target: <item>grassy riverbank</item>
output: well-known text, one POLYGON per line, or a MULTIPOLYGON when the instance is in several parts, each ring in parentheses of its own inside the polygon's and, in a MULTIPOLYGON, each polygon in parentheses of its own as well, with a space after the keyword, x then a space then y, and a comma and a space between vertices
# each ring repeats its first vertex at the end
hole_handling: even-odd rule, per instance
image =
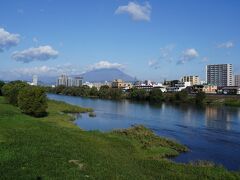
POLYGON ((155 136, 151 131, 141 126, 136 127, 125 130, 116 131, 108 133, 103 133, 96 131, 83 131, 70 122, 73 118, 64 112, 90 111, 87 109, 79 109, 78 107, 54 101, 48 101, 48 116, 43 118, 36 118, 23 114, 15 107, 6 103, 2 97, 0 97, 0 175, 1 179, 35 179, 40 176, 43 179, 162 179, 240 179, 240 174, 236 172, 230 172, 221 167, 217 167, 203 163, 199 166, 191 164, 176 164, 164 158, 177 155, 181 152, 187 151, 187 148, 175 142, 155 136))

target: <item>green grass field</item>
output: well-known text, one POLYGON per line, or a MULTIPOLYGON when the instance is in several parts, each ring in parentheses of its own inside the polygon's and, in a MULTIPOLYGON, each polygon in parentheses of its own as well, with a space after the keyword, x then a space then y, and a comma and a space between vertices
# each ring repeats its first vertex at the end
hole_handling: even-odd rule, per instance
MULTIPOLYGON (((193 164, 178 164, 166 159, 166 157, 178 155, 181 152, 187 151, 187 148, 175 142, 155 136, 151 131, 141 126, 131 128, 127 130, 121 130, 108 133, 103 133, 96 131, 83 131, 72 123, 73 117, 62 112, 77 111, 77 107, 54 101, 49 101, 48 116, 44 118, 35 118, 22 114, 18 108, 8 104, 0 96, 0 179, 80 179, 160 179, 240 179, 240 172, 230 172, 221 167, 206 163, 198 163, 198 166, 193 164)), ((81 111, 89 111, 89 109, 81 109, 81 111)))

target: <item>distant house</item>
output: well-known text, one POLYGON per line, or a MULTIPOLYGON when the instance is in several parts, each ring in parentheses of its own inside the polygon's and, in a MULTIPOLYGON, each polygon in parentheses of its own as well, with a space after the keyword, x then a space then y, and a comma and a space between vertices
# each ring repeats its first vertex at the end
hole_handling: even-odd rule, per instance
POLYGON ((205 92, 205 93, 209 94, 213 94, 217 93, 217 86, 213 85, 193 85, 191 89, 191 93, 205 92))
POLYGON ((168 87, 166 88, 167 92, 178 92, 183 90, 186 89, 186 88, 191 86, 191 83, 189 82, 179 82, 173 86, 168 87))

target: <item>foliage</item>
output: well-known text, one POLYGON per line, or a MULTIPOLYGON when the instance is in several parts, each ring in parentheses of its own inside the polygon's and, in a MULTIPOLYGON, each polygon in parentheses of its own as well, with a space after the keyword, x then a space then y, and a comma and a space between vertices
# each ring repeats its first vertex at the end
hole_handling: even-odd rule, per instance
POLYGON ((188 99, 188 95, 187 91, 183 90, 182 91, 175 93, 175 100, 178 101, 183 102, 187 100, 188 99))
POLYGON ((29 87, 30 86, 26 83, 21 81, 13 81, 9 83, 4 85, 2 88, 3 95, 5 96, 10 104, 17 106, 18 104, 18 95, 20 90, 25 87, 29 87))
POLYGON ((161 90, 159 89, 154 89, 150 91, 149 96, 149 100, 152 102, 161 102, 163 99, 163 95, 161 90))
POLYGON ((18 105, 21 111, 26 114, 36 117, 41 117, 46 115, 48 113, 46 112, 47 106, 47 99, 45 91, 42 88, 34 86, 23 87, 19 92, 18 99, 18 105))
POLYGON ((122 97, 123 92, 122 89, 112 88, 110 88, 109 91, 109 95, 111 99, 121 99, 122 97))
POLYGON ((4 95, 2 93, 2 88, 5 84, 3 80, 2 82, 0 79, 0 96, 4 95))
POLYGON ((96 87, 92 87, 90 90, 89 95, 93 97, 97 97, 98 95, 98 89, 96 87))
POLYGON ((129 95, 130 99, 135 100, 142 100, 140 101, 145 100, 148 98, 148 92, 147 94, 146 90, 142 89, 138 89, 134 88, 132 90, 131 88, 129 95))
POLYGON ((195 100, 196 104, 203 104, 203 102, 206 98, 206 96, 205 92, 198 92, 195 97, 195 100))
POLYGON ((99 90, 99 97, 105 99, 109 98, 111 96, 109 95, 110 89, 109 91, 110 87, 106 85, 103 86, 101 86, 99 90))
POLYGON ((240 107, 240 99, 229 99, 224 101, 224 105, 228 106, 239 107, 240 107))

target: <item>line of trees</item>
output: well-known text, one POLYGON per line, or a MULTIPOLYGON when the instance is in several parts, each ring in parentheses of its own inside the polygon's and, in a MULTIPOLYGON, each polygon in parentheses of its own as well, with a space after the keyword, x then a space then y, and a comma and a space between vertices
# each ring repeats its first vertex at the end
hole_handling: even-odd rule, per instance
POLYGON ((42 117, 47 115, 47 98, 46 93, 44 88, 39 87, 35 86, 31 86, 24 82, 20 81, 15 81, 8 83, 1 86, 0 82, 1 93, 4 97, 5 96, 7 101, 11 104, 15 106, 18 106, 21 111, 26 114, 36 117, 42 117))
POLYGON ((206 96, 204 92, 201 92, 197 94, 195 98, 189 96, 187 91, 182 91, 174 93, 169 94, 161 93, 163 92, 159 89, 152 89, 151 91, 147 91, 143 89, 141 89, 133 88, 126 92, 123 92, 122 89, 112 88, 106 85, 101 86, 99 90, 95 87, 90 88, 90 87, 85 85, 80 87, 76 87, 56 86, 58 87, 48 89, 48 92, 57 94, 61 94, 74 96, 89 97, 95 97, 105 99, 129 99, 137 101, 147 101, 157 103, 164 101, 167 102, 188 103, 192 103, 201 104, 203 103, 206 96))

